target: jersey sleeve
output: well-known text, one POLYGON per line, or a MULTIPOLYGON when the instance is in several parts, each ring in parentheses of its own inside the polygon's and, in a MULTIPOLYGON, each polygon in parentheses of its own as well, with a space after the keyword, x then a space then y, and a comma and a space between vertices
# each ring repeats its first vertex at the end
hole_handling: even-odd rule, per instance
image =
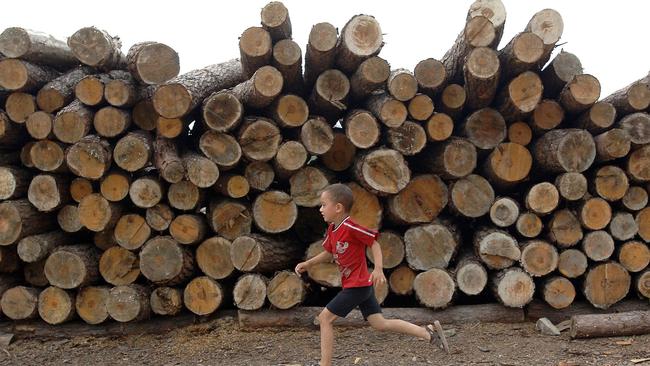
POLYGON ((356 225, 349 225, 349 230, 351 234, 356 241, 361 243, 365 246, 371 246, 375 240, 379 237, 379 232, 356 225))

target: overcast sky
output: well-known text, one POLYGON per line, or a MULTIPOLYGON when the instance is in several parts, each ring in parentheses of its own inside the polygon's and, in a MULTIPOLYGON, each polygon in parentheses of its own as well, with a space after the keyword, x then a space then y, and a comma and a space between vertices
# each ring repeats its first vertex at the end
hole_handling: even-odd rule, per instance
MULTIPOLYGON (((161 0, 157 1, 117 0, 99 2, 91 0, 78 1, 24 0, 3 3, 2 18, 4 27, 18 26, 47 32, 61 39, 66 39, 81 27, 94 25, 122 38, 125 53, 132 44, 142 41, 157 41, 169 45, 179 53, 181 62, 181 73, 210 64, 238 57, 238 38, 246 27, 259 25, 261 9, 268 1, 235 1, 161 0)), ((648 45, 648 15, 650 11, 650 1, 627 0, 609 1, 531 0, 503 0, 507 11, 507 17, 504 35, 499 48, 503 47, 514 35, 523 30, 534 12, 546 8, 552 8, 560 12, 564 21, 564 32, 560 42, 565 50, 574 53, 580 58, 586 73, 591 73, 600 80, 602 88, 601 98, 646 75, 650 69, 650 51, 648 45)), ((375 16, 385 34, 385 45, 380 55, 389 61, 393 68, 403 67, 412 70, 420 60, 431 57, 440 59, 463 28, 467 11, 472 1, 449 0, 443 1, 401 1, 337 0, 315 1, 285 0, 293 27, 294 40, 304 48, 311 25, 326 21, 341 29, 351 16, 362 13, 375 16)))

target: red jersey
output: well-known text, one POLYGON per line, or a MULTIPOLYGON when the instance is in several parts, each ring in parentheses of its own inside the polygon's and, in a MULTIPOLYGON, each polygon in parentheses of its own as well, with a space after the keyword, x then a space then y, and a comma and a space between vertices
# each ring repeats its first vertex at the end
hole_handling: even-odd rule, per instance
POLYGON ((334 261, 338 266, 341 273, 343 288, 363 287, 372 285, 369 274, 366 259, 366 247, 371 246, 378 236, 377 232, 366 228, 355 223, 348 216, 335 229, 333 224, 329 225, 325 239, 322 245, 325 250, 333 254, 334 261))

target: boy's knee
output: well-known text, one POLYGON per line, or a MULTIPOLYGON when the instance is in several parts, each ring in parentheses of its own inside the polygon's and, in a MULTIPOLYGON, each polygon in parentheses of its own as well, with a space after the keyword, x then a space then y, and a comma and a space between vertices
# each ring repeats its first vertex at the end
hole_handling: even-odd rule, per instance
POLYGON ((386 319, 382 318, 377 318, 370 320, 369 321, 372 328, 379 331, 383 331, 387 330, 387 324, 388 326, 386 319))
POLYGON ((318 319, 320 324, 332 324, 335 318, 331 312, 327 311, 327 309, 325 309, 318 315, 318 319))

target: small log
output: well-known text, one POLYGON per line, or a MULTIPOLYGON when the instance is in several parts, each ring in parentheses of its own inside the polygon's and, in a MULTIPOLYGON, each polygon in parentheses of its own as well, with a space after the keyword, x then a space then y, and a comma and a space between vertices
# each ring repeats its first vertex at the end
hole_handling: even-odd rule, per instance
POLYGON ((596 159, 597 162, 605 162, 620 158, 627 156, 631 147, 630 135, 624 130, 615 128, 594 137, 597 152, 596 159))
MULTIPOLYGON (((38 111, 33 113, 29 116, 25 122, 25 126, 28 133, 32 138, 37 140, 48 139, 53 139, 54 137, 52 130, 53 123, 54 119, 53 115, 43 111, 38 111)), ((11 133, 8 128, 9 126, 5 125, 5 135, 11 133)))
POLYGON ((621 202, 624 208, 630 211, 638 211, 646 207, 648 202, 648 192, 644 188, 637 186, 630 186, 627 191, 621 202))
POLYGON ((583 112, 591 107, 597 101, 600 96, 601 87, 599 81, 593 76, 589 74, 580 74, 573 77, 563 88, 558 97, 559 101, 567 113, 576 114, 583 112))
POLYGON ((38 313, 38 296, 40 291, 36 288, 23 286, 17 286, 8 289, 4 292, 0 301, 0 305, 2 309, 3 314, 13 320, 31 319, 36 317, 38 313))
POLYGON ((646 270, 637 276, 635 283, 635 288, 640 298, 646 298, 650 299, 650 270, 646 270))
POLYGON ((480 217, 488 213, 495 199, 495 193, 490 183, 484 178, 475 174, 471 174, 452 183, 449 188, 450 195, 449 206, 452 212, 465 217, 474 218, 480 217))
POLYGON ((46 212, 50 212, 59 208, 70 200, 69 183, 65 177, 44 174, 40 174, 33 177, 28 190, 28 199, 39 211, 46 212))
POLYGON ((532 186, 525 195, 525 204, 527 209, 540 216, 548 214, 557 208, 559 201, 559 193, 556 187, 549 182, 542 182, 532 186))
MULTIPOLYGON (((328 143, 330 147, 321 156, 321 161, 326 168, 336 172, 341 172, 346 170, 353 165, 357 156, 356 153, 356 148, 343 132, 332 132, 332 137, 330 141, 328 134, 321 136, 321 145, 317 147, 311 147, 322 151, 328 143)), ((304 142, 305 138, 302 139, 304 142)))
POLYGON ((505 231, 497 229, 485 227, 474 232, 473 242, 474 250, 477 256, 488 268, 498 270, 508 268, 521 259, 521 251, 515 238, 505 231))
MULTIPOLYGON (((534 32, 521 32, 512 38, 512 39, 503 49, 499 51, 499 61, 503 68, 502 80, 509 80, 518 75, 524 72, 535 68, 540 63, 540 59, 544 56, 545 51, 544 42, 540 36, 534 32)), ((542 65, 549 61, 547 57, 542 65)))
POLYGON ((157 287, 151 292, 150 303, 153 313, 158 315, 173 316, 178 314, 183 308, 182 290, 171 287, 157 287))
POLYGON ((560 276, 556 276, 549 278, 544 282, 542 291, 544 300, 545 302, 555 309, 564 309, 572 304, 576 295, 576 291, 572 282, 565 278, 560 276))
POLYGON ((495 51, 486 47, 479 47, 472 50, 468 55, 463 68, 465 90, 467 97, 467 101, 466 106, 471 109, 477 109, 484 108, 490 105, 496 94, 498 84, 501 70, 499 57, 495 51))
POLYGON ((27 199, 18 199, 20 200, 5 201, 0 204, 0 245, 5 246, 18 242, 22 238, 32 235, 41 234, 55 229, 56 223, 53 216, 39 212, 31 204, 27 199))
POLYGON ((92 193, 94 189, 93 185, 91 181, 85 178, 81 177, 77 177, 70 181, 70 194, 72 199, 78 204, 83 198, 92 193))
POLYGON ((639 112, 625 116, 617 122, 617 126, 622 129, 628 134, 630 141, 634 147, 639 147, 650 143, 650 117, 649 113, 639 112))
POLYGON ((56 115, 53 124, 53 132, 59 141, 70 144, 74 144, 90 133, 94 114, 94 111, 86 107, 77 100, 76 100, 59 111, 56 115))
POLYGON ((499 0, 476 0, 471 5, 467 14, 467 19, 479 16, 485 16, 494 25, 495 33, 495 46, 499 43, 502 37, 506 19, 506 10, 504 4, 499 0))
POLYGON ((344 26, 337 44, 336 65, 343 71, 348 74, 352 74, 364 60, 369 58, 378 54, 383 46, 383 34, 380 26, 376 19, 369 15, 360 14, 352 17, 344 26))
POLYGON ((87 27, 77 30, 67 41, 68 45, 75 56, 80 62, 89 66, 104 70, 123 69, 126 65, 126 60, 124 55, 120 49, 122 45, 119 37, 114 37, 110 35, 105 31, 92 27, 87 27))
POLYGON ((418 90, 418 85, 413 73, 406 69, 396 69, 391 71, 389 77, 386 82, 386 88, 390 95, 399 101, 406 102, 412 99, 416 94, 418 90))
POLYGON ((460 244, 460 238, 457 228, 448 222, 436 222, 431 224, 411 227, 405 232, 404 237, 406 260, 410 267, 416 270, 424 271, 434 268, 438 268, 442 269, 447 268, 450 262, 454 256, 460 244), (429 253, 436 253, 435 257, 429 253))
MULTIPOLYGON (((100 192, 103 197, 112 202, 118 202, 124 199, 128 196, 131 180, 130 176, 125 172, 118 170, 109 171, 102 179, 100 183, 100 192)), ((87 194, 87 195, 93 192, 92 191, 87 194)))
POLYGON ((290 39, 283 39, 274 44, 272 54, 272 65, 281 73, 284 80, 283 90, 286 92, 300 93, 303 89, 304 86, 302 68, 302 52, 300 47, 297 43, 290 39))
MULTIPOLYGON (((204 155, 217 164, 220 169, 227 170, 237 165, 242 157, 242 148, 236 139, 232 136, 228 134, 211 131, 203 133, 199 141, 199 148, 204 155)), ((252 147, 247 147, 248 151, 252 149, 252 147)), ((264 125, 260 129, 268 126, 264 125)))
POLYGON ((442 142, 446 140, 451 136, 453 131, 454 123, 450 116, 444 113, 434 113, 426 122, 425 130, 427 134, 428 140, 431 142, 442 142))
POLYGON ((333 146, 335 142, 335 136, 331 126, 329 124, 323 117, 311 117, 301 126, 300 136, 300 140, 307 150, 310 153, 314 155, 322 155, 328 152, 333 146))
POLYGON ((244 125, 240 128, 237 139, 242 151, 243 156, 252 161, 269 161, 276 155, 282 138, 279 128, 270 120, 262 118, 252 118, 244 122, 244 125))
POLYGON ((219 132, 227 132, 235 128, 241 123, 244 112, 244 107, 237 97, 230 92, 226 91, 221 91, 213 94, 203 101, 202 110, 202 117, 204 122, 211 130, 219 132))
MULTIPOLYGON (((405 246, 401 235, 393 231, 382 231, 377 241, 381 248, 384 269, 389 269, 397 267, 401 263, 403 262, 405 255, 405 246)), ((366 255, 374 267, 375 262, 370 247, 366 247, 366 255)))
POLYGON ((625 212, 618 212, 613 215, 612 219, 609 224, 609 231, 616 240, 623 241, 631 239, 638 233, 639 227, 634 217, 631 213, 625 212))
POLYGON ((169 229, 170 234, 178 243, 186 245, 193 245, 202 241, 206 235, 207 227, 204 217, 202 216, 190 214, 183 214, 175 217, 171 223, 169 229))
POLYGON ((433 175, 422 175, 414 177, 398 194, 388 197, 387 206, 389 215, 393 221, 402 224, 415 224, 432 222, 446 206, 448 201, 448 192, 447 187, 443 181, 437 176, 433 175))
POLYGON ((130 172, 134 172, 143 168, 151 161, 154 147, 152 139, 148 131, 132 131, 120 139, 116 144, 113 153, 113 158, 116 164, 121 168, 130 172))
POLYGON ((581 114, 574 122, 576 127, 585 129, 594 134, 603 132, 609 129, 614 123, 616 119, 616 110, 612 104, 604 101, 597 102, 586 111, 581 114))
MULTIPOLYGON (((111 166, 112 152, 109 142, 98 136, 93 135, 89 135, 82 138, 66 150, 65 155, 65 161, 67 166, 71 172, 78 176, 93 180, 101 179, 111 166)), ((34 149, 31 154, 34 155, 34 149)))
POLYGON ((260 274, 254 274, 245 274, 238 279, 233 290, 233 296, 235 304, 239 309, 248 310, 258 310, 265 304, 266 298, 268 279, 260 274))
POLYGON ((199 315, 207 315, 212 313, 217 310, 224 300, 225 294, 221 286, 214 280, 205 276, 195 278, 187 284, 183 292, 183 302, 186 308, 190 310, 193 313, 199 315))
POLYGON ((611 206, 604 199, 597 197, 590 197, 582 200, 579 207, 579 214, 578 216, 582 224, 586 229, 593 230, 599 230, 605 228, 611 220, 612 214, 611 206))
POLYGON ((306 86, 312 87, 319 75, 326 70, 330 69, 334 66, 337 49, 336 47, 338 39, 338 29, 329 23, 323 22, 314 25, 311 29, 309 35, 305 53, 305 68, 304 77, 306 86))
POLYGON ((255 272, 262 273, 285 269, 289 263, 293 263, 300 258, 303 249, 296 245, 286 238, 282 238, 258 235, 259 234, 250 234, 236 238, 232 243, 231 250, 231 259, 235 268, 243 272, 255 272))
POLYGON ((35 97, 30 94, 19 92, 13 92, 6 98, 5 109, 7 116, 14 122, 22 124, 32 114, 37 111, 37 107, 35 97))
POLYGON ((0 166, 0 199, 2 200, 22 198, 27 194, 29 188, 32 175, 28 170, 22 168, 9 166, 0 166))
POLYGON ((72 239, 69 234, 61 231, 52 231, 47 233, 30 236, 24 238, 17 244, 17 254, 23 262, 32 263, 46 259, 55 248, 62 245, 70 243, 72 239))
POLYGON ((366 107, 378 120, 388 127, 393 128, 398 127, 407 119, 408 111, 404 103, 395 99, 387 93, 377 92, 368 97, 366 100, 366 107))
POLYGON ((542 82, 537 73, 531 71, 527 71, 518 75, 508 83, 507 87, 503 88, 497 97, 495 103, 498 107, 497 108, 507 122, 512 122, 522 120, 530 116, 542 99, 543 87, 542 82))
POLYGON ((293 307, 303 302, 306 296, 306 285, 298 275, 291 271, 280 271, 269 282, 267 288, 267 297, 271 305, 272 305, 276 308, 285 310, 293 307))
POLYGON ((47 323, 53 325, 61 324, 70 320, 76 316, 75 307, 75 294, 70 291, 63 290, 57 287, 49 286, 39 294, 38 301, 38 312, 41 318, 47 323))
POLYGON ((647 163, 650 158, 650 146, 645 146, 631 152, 627 157, 626 167, 626 171, 632 180, 638 182, 646 182, 650 181, 650 170, 647 169, 647 163))
POLYGON ((500 227, 504 228, 515 224, 520 215, 520 207, 515 199, 508 197, 495 198, 494 202, 490 208, 489 215, 491 222, 500 227))
POLYGON ((82 78, 76 85, 74 90, 76 99, 85 105, 90 106, 99 106, 105 103, 105 86, 112 80, 108 74, 95 74, 93 75, 88 75, 82 78))
POLYGON ((136 179, 131 185, 129 191, 129 197, 135 206, 147 209, 157 205, 162 200, 164 193, 164 188, 160 180, 152 176, 146 176, 136 179))
POLYGON ((273 118, 281 127, 288 128, 301 127, 308 120, 309 114, 309 107, 304 99, 297 95, 290 94, 286 94, 277 98, 272 107, 272 112, 273 118))
POLYGON ((151 290, 145 286, 133 284, 122 286, 116 286, 110 290, 106 304, 107 311, 111 318, 119 322, 127 322, 143 320, 149 318, 151 311, 150 302, 151 290))
MULTIPOLYGON (((124 215, 117 221, 113 234, 116 242, 122 247, 129 250, 135 250, 141 247, 149 238, 151 234, 151 230, 148 224, 146 223, 145 218, 138 214, 133 213, 124 215)), ((111 282, 113 285, 119 285, 117 284, 111 282)))
POLYGON ((546 64, 550 58, 551 54, 560 38, 562 36, 564 25, 561 15, 555 9, 543 9, 534 14, 526 26, 525 30, 539 36, 543 42, 542 49, 543 49, 543 53, 538 62, 539 67, 540 67, 546 64))
MULTIPOLYGON (((306 271, 309 278, 319 285, 330 288, 333 287, 341 287, 341 275, 337 264, 330 262, 321 262, 312 266, 306 271)), ((322 244, 324 240, 320 239, 310 244, 306 251, 305 258, 306 260, 310 259, 324 251, 322 244)))
POLYGON ((267 163, 263 162, 252 162, 247 165, 245 169, 244 176, 250 187, 252 189, 259 191, 263 191, 267 190, 272 183, 275 177, 275 173, 271 165, 267 163))
POLYGON ((618 249, 618 261, 627 271, 635 273, 643 271, 650 263, 650 249, 645 243, 635 240, 624 242, 618 249))
POLYGON ((232 243, 229 240, 219 236, 215 236, 205 240, 197 247, 196 254, 196 261, 198 266, 204 274, 215 280, 223 279, 229 277, 234 272, 234 267, 230 255, 232 243))
POLYGON ((438 144, 432 144, 420 154, 421 162, 421 166, 444 179, 458 179, 468 176, 476 168, 477 162, 477 156, 476 147, 465 138, 452 137, 438 144))
POLYGON ((425 94, 416 94, 409 102, 407 107, 409 115, 411 118, 417 121, 426 121, 430 118, 433 113, 434 109, 434 105, 433 101, 430 97, 425 94))
POLYGON ((276 155, 273 160, 273 164, 277 175, 279 178, 286 179, 292 175, 306 164, 309 158, 309 155, 304 147, 300 142, 288 140, 282 143, 279 147, 276 155))
POLYGON ((99 255, 95 247, 85 244, 76 244, 78 245, 61 246, 57 248, 47 259, 44 266, 44 273, 51 285, 64 289, 72 289, 95 283, 99 278, 98 263, 99 259, 99 255))
POLYGON ((499 272, 492 277, 492 287, 495 297, 504 305, 508 307, 522 308, 532 300, 535 290, 535 284, 531 276, 518 267, 512 267, 499 272))
POLYGON ((63 69, 68 69, 74 67, 78 62, 65 42, 55 38, 49 34, 24 28, 16 27, 11 27, 5 29, 0 36, 0 53, 9 58, 18 58, 40 64, 55 65, 63 69))
POLYGON ((207 221, 212 230, 221 236, 231 241, 240 236, 250 234, 253 218, 249 206, 241 202, 233 200, 212 200, 208 208, 207 215, 207 221))
POLYGON ((242 73, 244 77, 249 78, 260 68, 271 63, 272 53, 272 40, 268 31, 261 27, 250 27, 243 32, 239 39, 239 47, 241 63, 242 73))
POLYGON ((166 138, 173 139, 177 137, 184 133, 188 133, 189 123, 185 117, 181 118, 167 118, 160 116, 156 118, 155 128, 157 135, 166 138))
POLYGON ((284 82, 283 76, 275 67, 266 65, 257 69, 250 79, 234 87, 230 92, 247 107, 254 108, 263 108, 269 106, 282 91, 284 82))
POLYGON ((102 107, 95 115, 93 122, 96 133, 102 137, 111 138, 123 134, 129 127, 131 123, 131 116, 128 111, 116 108, 112 106, 102 107))
POLYGON ((387 61, 377 56, 373 56, 362 62, 354 73, 350 79, 350 94, 353 100, 360 100, 366 98, 374 91, 382 88, 386 83, 390 75, 390 66, 387 61))
POLYGON ((533 130, 537 134, 542 134, 557 127, 564 119, 565 114, 560 104, 554 100, 544 99, 536 106, 530 118, 529 123, 533 130))
POLYGON ((543 70, 540 75, 544 83, 544 96, 547 98, 553 98, 557 97, 567 83, 569 83, 575 76, 583 73, 583 69, 580 61, 578 57, 571 53, 561 50, 543 70))
POLYGON ((650 105, 650 78, 646 77, 636 81, 604 98, 603 101, 611 103, 616 108, 617 114, 621 117, 631 113, 647 110, 650 105))
POLYGON ((147 225, 152 229, 160 232, 167 230, 172 221, 175 216, 174 212, 168 205, 163 203, 160 203, 153 206, 154 207, 147 208, 145 218, 147 225))
POLYGON ((581 250, 575 249, 568 249, 561 252, 559 256, 558 265, 558 272, 564 276, 568 278, 577 278, 583 275, 587 269, 588 263, 587 256, 581 250))
POLYGON ((249 184, 245 177, 241 175, 227 174, 222 174, 219 178, 214 185, 214 189, 219 192, 228 197, 237 199, 248 195, 250 188, 249 184))
POLYGON ((586 273, 583 284, 583 292, 587 300, 595 307, 601 309, 606 309, 624 298, 628 293, 631 283, 631 278, 626 269, 616 262, 607 262, 591 267, 586 273))
POLYGON ((283 39, 291 39, 292 31, 291 22, 287 8, 280 1, 273 1, 265 5, 261 12, 261 24, 269 33, 274 43, 283 39))
POLYGON ((455 278, 454 278, 459 290, 465 294, 471 296, 480 294, 486 286, 488 281, 488 273, 484 266, 474 257, 472 255, 461 258, 455 268, 455 278))
POLYGON ((255 200, 252 207, 252 214, 255 225, 264 232, 269 233, 280 233, 289 230, 295 222, 297 217, 297 207, 291 196, 281 191, 268 191, 259 195, 255 200))
POLYGON ((548 224, 549 232, 549 240, 561 248, 565 248, 573 246, 583 239, 583 232, 580 221, 572 211, 568 209, 562 209, 554 212, 548 224))
POLYGON ((167 201, 172 208, 183 211, 193 210, 198 208, 204 199, 204 192, 199 187, 187 180, 181 180, 180 182, 169 185, 167 193, 167 201))
POLYGON ((532 134, 532 130, 528 124, 524 122, 516 122, 511 124, 508 128, 508 141, 519 144, 523 146, 527 146, 531 142, 533 133, 532 134))
POLYGON ((360 184, 373 193, 380 195, 394 194, 402 190, 407 185, 410 180, 410 171, 402 155, 398 152, 394 150, 383 148, 370 151, 366 154, 357 157, 354 167, 354 173, 357 180, 360 184))
POLYGON ((612 337, 629 336, 642 335, 650 333, 650 311, 634 311, 614 314, 602 314, 579 315, 571 317, 571 322, 570 335, 572 339, 581 338, 612 337))
POLYGON ((99 271, 103 279, 107 282, 115 286, 128 285, 135 282, 140 273, 138 258, 136 254, 119 246, 114 246, 102 253, 99 263, 99 271))
POLYGON ((524 270, 533 277, 539 277, 544 276, 554 271, 557 267, 559 258, 557 250, 554 246, 547 242, 542 240, 532 240, 522 244, 520 262, 524 270))
POLYGON ((351 182, 346 184, 352 190, 353 196, 353 205, 350 211, 350 216, 354 218, 355 222, 365 227, 369 228, 378 229, 382 227, 383 209, 382 204, 377 196, 364 188, 355 182, 351 182))
POLYGON ((418 62, 414 69, 414 76, 418 82, 419 90, 431 97, 432 97, 440 93, 447 82, 447 74, 443 64, 438 60, 432 58, 428 58, 418 62))
POLYGON ((467 95, 463 86, 456 84, 448 84, 443 90, 436 103, 439 111, 447 114, 453 118, 458 119, 462 117, 462 113, 467 99, 467 95))
POLYGON ((357 109, 351 111, 345 118, 342 124, 345 130, 345 134, 350 142, 356 147, 362 149, 370 148, 378 143, 381 133, 379 125, 376 118, 369 111, 357 109))
POLYGON ((606 165, 597 169, 593 174, 590 184, 591 191, 602 198, 611 202, 619 200, 623 198, 629 186, 628 179, 623 169, 613 165, 606 165))
POLYGON ((60 73, 53 69, 47 66, 42 66, 18 59, 7 58, 0 61, 0 86, 8 91, 25 92, 34 92, 38 90, 45 84, 58 77, 60 73))
POLYGON ((318 76, 308 101, 309 105, 311 111, 326 118, 331 122, 336 122, 347 108, 346 104, 350 90, 350 83, 348 77, 340 71, 335 69, 330 69, 325 71, 318 76))
POLYGON ((533 165, 532 156, 528 149, 524 146, 510 142, 499 143, 489 155, 485 163, 484 168, 485 174, 494 185, 501 188, 509 188, 523 181, 528 177, 533 165))
POLYGON ((80 231, 83 227, 80 220, 77 205, 64 205, 59 211, 57 215, 57 221, 60 228, 64 231, 68 233, 72 233, 80 231))
POLYGON ((464 122, 460 127, 461 134, 465 136, 473 144, 480 150, 491 150, 504 140, 507 133, 505 121, 499 112, 490 108, 484 108, 474 112, 466 118, 464 122))
POLYGON ((447 307, 451 302, 455 293, 455 284, 453 279, 449 273, 442 269, 433 268, 418 274, 413 281, 413 287, 415 291, 416 297, 421 304, 427 307, 435 309, 439 309, 447 307))
POLYGON ((116 224, 121 215, 122 209, 120 205, 116 203, 110 202, 96 192, 87 196, 79 203, 79 216, 81 224, 88 229, 95 232, 98 232, 115 227, 116 224))
POLYGON ((177 76, 180 69, 180 65, 178 53, 170 47, 164 44, 156 42, 141 42, 135 44, 130 47, 126 56, 127 67, 131 74, 141 83, 151 85, 161 84, 177 76))
POLYGON ((183 283, 191 277, 193 271, 194 259, 191 253, 188 249, 183 247, 170 236, 157 236, 148 240, 142 248, 139 254, 140 264, 140 271, 148 280, 158 285, 166 285, 170 286, 183 283))
POLYGON ((304 207, 316 207, 320 205, 320 192, 330 184, 332 177, 330 173, 317 167, 311 166, 306 166, 297 171, 289 180, 290 188, 290 194, 296 205, 304 207))
POLYGON ((488 18, 480 14, 476 14, 468 18, 463 31, 458 36, 454 44, 445 54, 442 59, 442 62, 445 67, 449 83, 458 83, 462 81, 463 74, 462 69, 467 56, 473 49, 480 47, 487 47, 494 48, 498 42, 495 26, 488 18))

